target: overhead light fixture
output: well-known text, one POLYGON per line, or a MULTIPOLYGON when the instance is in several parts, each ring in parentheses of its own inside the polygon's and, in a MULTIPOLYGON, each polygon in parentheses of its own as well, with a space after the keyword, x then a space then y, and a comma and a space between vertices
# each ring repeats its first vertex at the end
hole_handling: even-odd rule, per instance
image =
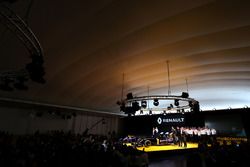
POLYGON ((182 92, 182 98, 188 98, 189 96, 190 95, 186 92, 182 92))
MULTIPOLYGON (((13 86, 17 89, 22 90, 26 90, 29 88, 23 83, 30 79, 33 81, 40 83, 45 83, 45 79, 42 77, 45 75, 45 71, 43 65, 43 50, 40 43, 39 43, 38 39, 27 25, 24 20, 23 20, 13 11, 7 6, 9 5, 1 5, 4 3, 0 3, 0 9, 1 7, 0 14, 0 19, 5 27, 17 37, 25 46, 32 60, 32 62, 28 63, 26 66, 21 69, 17 70, 0 72, 0 90, 10 91, 13 90, 13 86), (2 83, 4 79, 5 77, 7 80, 6 82, 2 83)), ((10 2, 14 2, 17 0, 5 0, 3 1, 10 2)))
POLYGON ((140 114, 143 115, 143 110, 140 110, 140 114))
POLYGON ((154 99, 154 103, 153 101, 154 106, 158 106, 159 104, 159 103, 158 99, 154 99))
POLYGON ((140 107, 138 102, 133 102, 132 104, 132 108, 135 112, 136 111, 140 110, 140 107))
POLYGON ((193 101, 189 101, 189 106, 192 107, 193 107, 193 101))
POLYGON ((132 99, 133 99, 133 94, 132 93, 128 93, 127 96, 127 100, 132 99))
POLYGON ((149 110, 149 115, 152 115, 152 110, 149 110))
POLYGON ((177 99, 174 100, 174 105, 177 106, 179 106, 179 100, 177 99))
MULTIPOLYGON (((151 114, 153 109, 153 111, 161 111, 165 110, 166 111, 170 111, 171 109, 171 113, 173 113, 182 112, 182 113, 190 111, 195 112, 199 112, 199 102, 192 98, 184 98, 180 96, 176 96, 172 95, 168 96, 162 95, 150 95, 152 96, 147 96, 135 97, 132 99, 126 100, 128 99, 122 100, 123 101, 117 104, 120 105, 120 110, 124 112, 126 114, 135 115, 135 112, 139 111, 138 114, 140 114, 140 109, 143 109, 144 112, 148 110, 151 114), (168 107, 165 107, 159 106, 159 99, 162 101, 172 101, 179 102, 179 106, 174 105, 170 103, 168 107), (148 104, 152 102, 154 106, 153 108, 148 106, 148 104)), ((158 113, 160 112, 156 112, 154 113, 158 113)))
POLYGON ((142 102, 141 100, 141 106, 142 108, 146 108, 147 106, 147 101, 143 100, 142 102))
POLYGON ((166 115, 166 110, 163 110, 163 114, 166 115))
MULTIPOLYGON (((189 97, 188 90, 187 88, 187 92, 183 92, 180 96, 175 95, 171 95, 170 84, 169 65, 169 61, 167 61, 168 73, 168 94, 166 95, 149 95, 149 86, 147 86, 148 90, 147 96, 141 96, 133 97, 133 93, 128 93, 126 99, 123 99, 123 95, 124 85, 122 88, 121 100, 117 103, 120 107, 121 111, 122 111, 126 114, 131 115, 136 115, 143 112, 142 111, 139 111, 142 107, 144 112, 148 110, 149 116, 153 114, 152 110, 153 110, 155 114, 163 111, 163 114, 166 114, 166 110, 170 111, 167 113, 180 113, 180 112, 184 113, 190 111, 198 112, 200 110, 199 107, 199 102, 194 99, 189 97), (168 100, 174 101, 174 105, 170 103, 171 104, 167 107, 161 107, 165 105, 163 105, 159 106, 159 100, 163 101, 168 100), (153 106, 152 107, 148 104, 153 104, 153 106), (138 106, 140 102, 141 106, 138 106), (136 114, 134 113, 137 112, 136 114)), ((123 75, 123 83, 124 81, 124 73, 123 75)))

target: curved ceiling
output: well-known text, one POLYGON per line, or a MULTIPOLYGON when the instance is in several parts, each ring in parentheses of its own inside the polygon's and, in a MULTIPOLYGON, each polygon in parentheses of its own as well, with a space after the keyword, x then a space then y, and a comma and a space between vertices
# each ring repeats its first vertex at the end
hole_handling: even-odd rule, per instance
MULTIPOLYGON (((147 0, 128 0, 124 1, 114 0, 75 0, 74 2, 54 0, 33 1, 32 7, 27 17, 27 9, 29 5, 28 1, 19 1, 10 5, 13 10, 28 21, 29 25, 35 33, 43 46, 45 56, 46 84, 42 85, 30 82, 28 91, 16 91, 8 92, 0 91, 0 96, 4 98, 19 99, 51 104, 70 106, 114 113, 120 113, 119 108, 115 102, 121 98, 122 80, 123 72, 125 76, 125 94, 132 91, 135 96, 147 95, 149 89, 151 95, 160 94, 167 94, 168 90, 167 65, 165 61, 169 60, 170 68, 171 94, 178 95, 187 90, 186 80, 187 78, 189 95, 199 101, 202 110, 230 108, 240 108, 250 104, 250 1, 244 0, 189 0, 159 0, 155 1, 147 0)), ((0 50, 1 58, 0 69, 3 70, 23 66, 28 59, 27 53, 15 37, 1 26, 0 50)))

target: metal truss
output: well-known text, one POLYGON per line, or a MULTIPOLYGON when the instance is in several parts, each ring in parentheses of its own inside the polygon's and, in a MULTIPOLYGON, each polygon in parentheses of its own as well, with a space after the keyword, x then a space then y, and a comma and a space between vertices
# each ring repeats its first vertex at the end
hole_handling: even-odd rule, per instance
MULTIPOLYGON (((20 40, 28 51, 32 59, 36 57, 39 57, 42 61, 43 59, 43 50, 38 40, 32 31, 27 24, 23 21, 21 17, 20 17, 8 7, 6 3, 2 1, 0 1, 0 23, 4 25, 9 30, 20 40)), ((14 71, 15 70, 1 71, 0 72, 0 81, 5 82, 12 82, 16 80, 21 77, 27 79, 28 79, 29 75, 28 71, 24 68, 22 68, 22 69, 14 71)))

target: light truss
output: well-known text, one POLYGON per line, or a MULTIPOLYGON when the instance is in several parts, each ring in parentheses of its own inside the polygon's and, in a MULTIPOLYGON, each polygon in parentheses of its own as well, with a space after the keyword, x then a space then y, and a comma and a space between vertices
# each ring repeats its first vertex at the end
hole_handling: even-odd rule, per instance
MULTIPOLYGON (((21 82, 21 84, 31 78, 33 81, 43 83, 44 81, 45 80, 41 77, 43 76, 45 72, 43 70, 43 50, 38 40, 32 31, 27 24, 23 21, 21 17, 20 17, 8 7, 7 2, 3 1, 0 1, 0 23, 2 24, 20 40, 28 51, 32 60, 32 61, 29 65, 28 69, 27 66, 19 70, 10 70, 0 71, 0 89, 5 90, 13 90, 11 89, 13 88, 9 87, 9 83, 21 82), (38 77, 34 76, 37 75, 38 77)), ((19 86, 19 88, 23 88, 21 87, 19 86)))
POLYGON ((117 103, 120 107, 121 111, 125 112, 125 114, 134 115, 138 115, 138 113, 145 115, 145 113, 149 114, 153 114, 164 113, 164 114, 171 113, 181 113, 190 112, 195 111, 193 112, 199 111, 199 102, 193 98, 189 98, 187 93, 186 92, 187 96, 165 95, 154 95, 148 96, 130 97, 121 101, 117 103), (171 104, 169 106, 163 105, 159 106, 157 105, 149 106, 149 103, 154 103, 152 102, 157 101, 158 104, 164 102, 162 101, 167 101, 171 104), (147 105, 142 105, 143 101, 147 105))

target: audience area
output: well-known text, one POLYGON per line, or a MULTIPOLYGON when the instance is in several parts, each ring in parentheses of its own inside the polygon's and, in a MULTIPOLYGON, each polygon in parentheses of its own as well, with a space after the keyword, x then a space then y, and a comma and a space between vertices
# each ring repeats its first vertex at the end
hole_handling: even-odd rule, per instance
POLYGON ((42 133, 36 132, 35 134, 29 135, 14 135, 4 132, 0 132, 0 166, 34 167, 57 166, 65 167, 68 166, 80 166, 103 167, 142 167, 148 166, 148 159, 147 154, 132 147, 129 147, 119 142, 114 133, 110 133, 108 136, 84 134, 78 134, 76 135, 69 132, 65 133, 60 131, 52 131, 54 132, 42 133))
POLYGON ((241 142, 239 145, 235 142, 230 143, 232 144, 228 144, 225 140, 221 146, 218 141, 214 141, 211 146, 212 147, 208 147, 207 143, 203 141, 199 142, 198 150, 192 153, 188 154, 186 158, 187 162, 187 167, 223 167, 221 166, 230 167, 245 167, 249 166, 250 151, 250 143, 248 142, 241 142))
MULTIPOLYGON (((55 166, 80 166, 103 167, 145 167, 150 166, 149 160, 150 156, 143 151, 140 151, 133 147, 124 145, 120 141, 114 132, 106 136, 86 134, 74 134, 70 132, 54 131, 53 132, 41 133, 37 132, 33 134, 23 135, 15 135, 4 132, 0 132, 0 166, 36 167, 55 166)), ((250 146, 249 142, 244 142, 240 143, 233 142, 229 145, 225 141, 222 145, 215 141, 209 147, 205 140, 199 142, 199 146, 197 150, 185 153, 186 165, 188 167, 218 167, 224 166, 231 167, 247 167, 249 163, 250 153, 249 154, 250 146)))

